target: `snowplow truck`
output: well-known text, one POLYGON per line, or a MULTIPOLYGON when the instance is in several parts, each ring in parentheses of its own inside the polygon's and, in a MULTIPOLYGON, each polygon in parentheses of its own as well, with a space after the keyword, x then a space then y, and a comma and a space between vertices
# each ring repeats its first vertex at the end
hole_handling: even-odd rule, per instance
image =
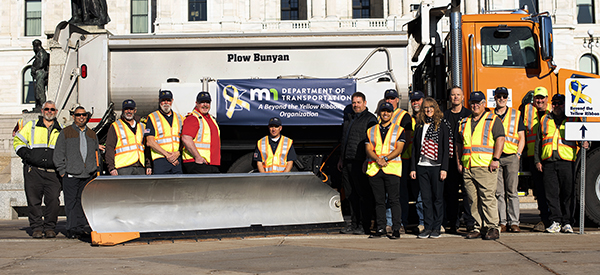
MULTIPOLYGON (((466 103, 472 91, 481 91, 486 95, 488 108, 495 108, 493 93, 496 87, 505 87, 509 90, 508 107, 521 109, 533 100, 533 90, 540 85, 548 90, 549 98, 556 94, 568 95, 569 79, 598 79, 598 75, 567 69, 559 68, 554 61, 552 20, 548 12, 530 15, 526 9, 491 11, 483 11, 479 14, 460 14, 460 0, 456 0, 445 6, 434 6, 430 3, 421 2, 415 19, 406 24, 412 45, 416 45, 410 59, 416 64, 413 68, 413 87, 436 99, 445 106, 448 102, 448 89, 454 87, 461 87, 465 95, 466 103), (447 33, 442 32, 440 20, 444 18, 448 19, 450 27, 447 33)), ((581 164, 578 160, 576 171, 576 196, 585 195, 585 212, 587 217, 596 223, 600 223, 600 170, 587 167, 585 175, 585 190, 579 190, 581 164)), ((591 164, 600 163, 600 150, 598 142, 594 142, 587 153, 586 162, 591 164)), ((520 184, 527 181, 531 173, 522 169, 520 173, 520 184)), ((598 121, 598 117, 587 117, 588 122, 598 121)))

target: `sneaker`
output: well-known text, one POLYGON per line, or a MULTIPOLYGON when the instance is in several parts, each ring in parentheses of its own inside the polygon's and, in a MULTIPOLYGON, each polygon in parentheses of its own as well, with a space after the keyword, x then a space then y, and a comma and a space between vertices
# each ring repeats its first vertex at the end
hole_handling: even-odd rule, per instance
POLYGON ((385 229, 380 229, 375 232, 375 233, 370 235, 369 238, 379 238, 388 234, 386 232, 385 229))
POLYGON ((388 225, 386 225, 386 232, 389 234, 393 232, 392 227, 388 225))
POLYGON ((574 233, 572 226, 569 224, 565 224, 567 225, 563 226, 562 231, 564 233, 574 233))
POLYGON ((439 229, 440 233, 445 233, 445 228, 442 224, 440 227, 440 231, 439 229))
POLYGON ((429 236, 429 238, 431 238, 436 239, 440 237, 440 231, 436 230, 433 230, 429 236))
POLYGON ((400 234, 399 230, 395 230, 397 231, 393 231, 393 233, 389 236, 388 237, 393 240, 394 239, 398 239, 400 238, 400 234))
POLYGON ((425 228, 424 229, 424 225, 420 224, 417 226, 418 233, 422 233, 423 232, 425 228))
POLYGON ((561 226, 558 222, 554 221, 551 226, 546 229, 546 232, 551 233, 559 233, 561 230, 561 226))
POLYGON ((429 238, 432 232, 432 230, 425 230, 417 236, 419 237, 417 238, 424 239, 429 238))

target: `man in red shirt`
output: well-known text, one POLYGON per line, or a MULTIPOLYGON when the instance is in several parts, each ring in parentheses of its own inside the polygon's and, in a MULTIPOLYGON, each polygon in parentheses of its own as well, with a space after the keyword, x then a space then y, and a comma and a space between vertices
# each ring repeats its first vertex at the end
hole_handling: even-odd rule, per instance
POLYGON ((183 171, 187 174, 214 173, 219 173, 220 157, 220 130, 214 117, 209 114, 211 106, 211 98, 209 92, 200 92, 197 96, 194 110, 187 115, 183 123, 181 138, 184 145, 183 154, 183 171))

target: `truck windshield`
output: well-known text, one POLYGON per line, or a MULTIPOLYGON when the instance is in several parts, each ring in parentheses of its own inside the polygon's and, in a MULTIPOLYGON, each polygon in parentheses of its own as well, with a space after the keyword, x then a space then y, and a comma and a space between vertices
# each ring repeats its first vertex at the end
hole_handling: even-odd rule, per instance
POLYGON ((531 29, 526 27, 514 27, 501 29, 496 27, 484 27, 481 31, 482 62, 484 66, 512 67, 525 68, 537 68, 537 53, 531 29))

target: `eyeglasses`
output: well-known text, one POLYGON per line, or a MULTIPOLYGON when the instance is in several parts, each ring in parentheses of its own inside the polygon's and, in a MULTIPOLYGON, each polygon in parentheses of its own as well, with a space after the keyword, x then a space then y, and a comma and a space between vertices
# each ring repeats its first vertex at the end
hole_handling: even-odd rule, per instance
POLYGON ((564 102, 560 102, 556 101, 558 102, 552 102, 553 107, 555 105, 564 105, 564 102))
POLYGON ((134 108, 129 108, 131 107, 127 108, 124 108, 123 111, 134 110, 136 109, 134 108))
POLYGON ((385 100, 392 100, 396 99, 396 97, 386 97, 385 100))
POLYGON ((54 108, 45 108, 42 110, 47 111, 53 111, 53 112, 57 110, 54 108))
POLYGON ((470 101, 469 104, 472 105, 483 105, 484 103, 484 101, 470 101))
POLYGON ((88 113, 75 113, 74 116, 77 117, 85 116, 86 118, 87 114, 88 113))
POLYGON ((504 94, 500 94, 502 95, 497 95, 496 98, 497 98, 500 99, 498 98, 507 99, 508 97, 508 95, 504 94))

